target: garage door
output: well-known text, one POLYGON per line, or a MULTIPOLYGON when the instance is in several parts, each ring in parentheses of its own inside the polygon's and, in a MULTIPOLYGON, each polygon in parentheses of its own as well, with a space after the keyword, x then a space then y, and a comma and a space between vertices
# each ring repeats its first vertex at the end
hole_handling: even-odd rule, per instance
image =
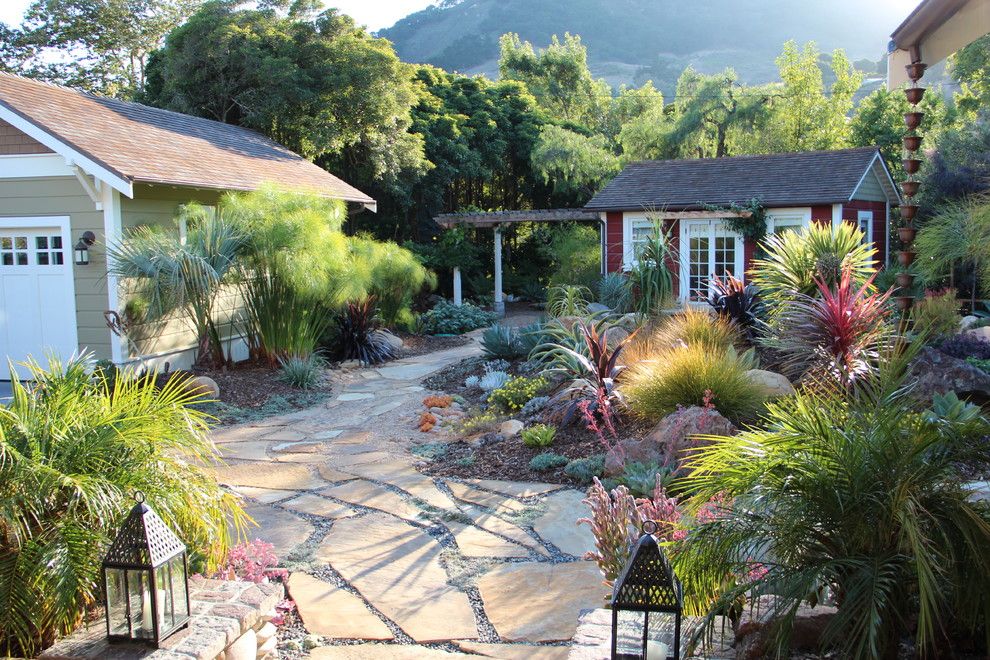
POLYGON ((50 352, 66 358, 78 350, 72 263, 72 252, 69 240, 67 219, 48 225, 53 220, 0 218, 0 361, 0 380, 9 380, 8 360, 18 364, 31 356, 44 364, 50 352))

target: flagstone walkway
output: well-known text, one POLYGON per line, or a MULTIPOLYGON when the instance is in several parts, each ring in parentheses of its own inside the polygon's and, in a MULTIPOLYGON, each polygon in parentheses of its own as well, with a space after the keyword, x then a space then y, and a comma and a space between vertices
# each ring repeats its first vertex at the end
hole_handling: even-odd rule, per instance
POLYGON ((480 352, 474 344, 351 372, 339 394, 324 404, 258 423, 221 429, 214 435, 227 465, 216 468, 220 481, 244 497, 245 509, 260 525, 248 535, 271 542, 292 573, 287 584, 308 632, 320 636, 322 646, 309 652, 316 659, 489 657, 512 659, 557 660, 566 658, 581 610, 600 606, 606 592, 595 563, 580 559, 594 544, 588 527, 574 522, 586 514, 580 491, 550 484, 435 478, 418 473, 410 447, 431 439, 414 428, 425 394, 421 379, 444 367, 480 352))

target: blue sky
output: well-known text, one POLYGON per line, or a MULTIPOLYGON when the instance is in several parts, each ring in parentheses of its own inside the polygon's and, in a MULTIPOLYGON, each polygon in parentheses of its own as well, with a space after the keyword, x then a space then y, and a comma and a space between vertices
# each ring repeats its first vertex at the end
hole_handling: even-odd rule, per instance
MULTIPOLYGON (((366 26, 373 31, 390 26, 402 17, 433 4, 433 0, 324 0, 324 5, 337 7, 341 12, 351 15, 357 22, 366 26)), ((26 8, 30 5, 32 0, 0 0, 0 21, 12 25, 19 24, 26 8)))

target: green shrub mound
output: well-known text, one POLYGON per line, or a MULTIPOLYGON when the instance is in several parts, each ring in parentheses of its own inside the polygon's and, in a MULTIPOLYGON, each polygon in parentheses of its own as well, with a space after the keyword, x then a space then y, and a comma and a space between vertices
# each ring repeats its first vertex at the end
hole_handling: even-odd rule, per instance
POLYGON ((419 321, 419 329, 422 333, 438 335, 446 334, 451 335, 460 334, 494 324, 498 316, 493 312, 486 311, 466 301, 459 307, 450 302, 442 299, 434 308, 421 315, 419 321))
POLYGON ((564 466, 568 464, 569 460, 567 457, 551 452, 547 452, 538 455, 532 458, 529 463, 529 467, 536 471, 543 471, 564 466))
POLYGON ((90 375, 91 363, 82 358, 62 363, 54 358, 46 368, 30 362, 26 375, 34 381, 30 387, 14 380, 12 401, 0 410, 0 559, 0 655, 31 658, 57 635, 67 634, 83 621, 88 609, 102 600, 100 569, 102 557, 132 505, 135 491, 144 492, 148 503, 185 542, 190 552, 193 571, 212 572, 224 557, 228 546, 230 524, 243 531, 245 519, 233 495, 220 488, 212 472, 202 467, 220 458, 209 437, 208 416, 191 405, 199 399, 178 375, 158 389, 154 372, 138 378, 118 373, 111 383, 100 369, 90 375))

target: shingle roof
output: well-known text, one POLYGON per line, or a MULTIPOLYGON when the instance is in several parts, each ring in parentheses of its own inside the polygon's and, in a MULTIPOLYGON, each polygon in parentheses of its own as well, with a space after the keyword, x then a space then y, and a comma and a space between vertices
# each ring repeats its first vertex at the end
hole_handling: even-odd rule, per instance
POLYGON ((840 150, 688 160, 646 161, 630 164, 584 207, 591 210, 625 210, 660 209, 679 210, 698 209, 708 205, 744 204, 756 197, 765 206, 794 206, 843 202, 850 198, 879 151, 874 146, 840 150))
POLYGON ((9 74, 0 73, 0 105, 127 181, 227 190, 254 190, 265 181, 345 200, 371 204, 372 198, 286 148, 251 130, 223 123, 133 103, 98 96, 9 74))

